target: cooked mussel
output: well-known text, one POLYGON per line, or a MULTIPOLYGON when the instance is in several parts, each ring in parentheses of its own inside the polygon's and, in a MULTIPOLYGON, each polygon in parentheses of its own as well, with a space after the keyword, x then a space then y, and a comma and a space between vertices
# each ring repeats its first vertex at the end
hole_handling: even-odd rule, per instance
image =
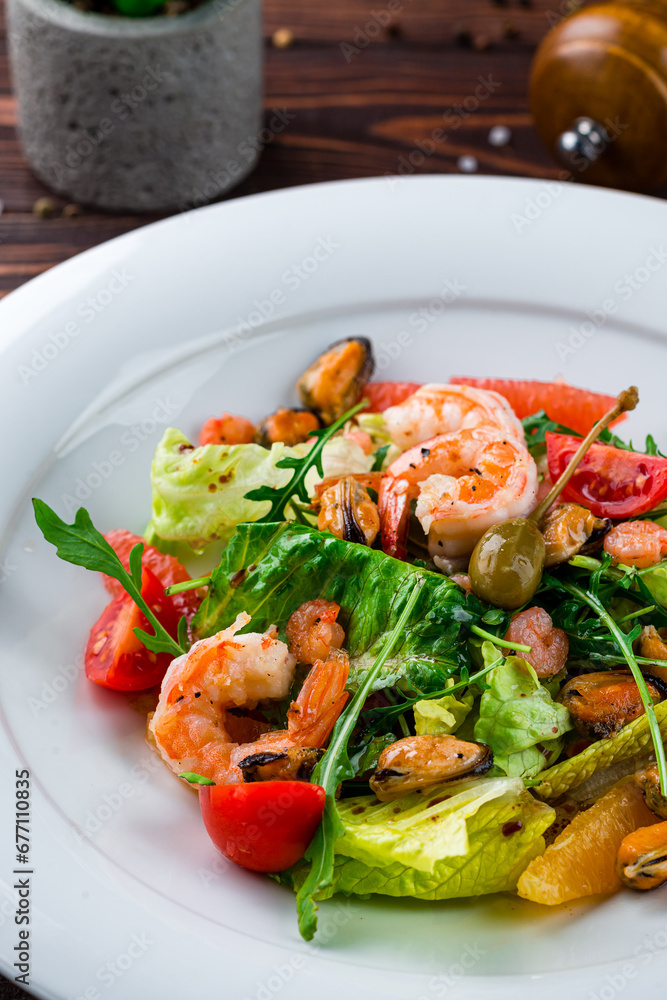
POLYGON ((667 821, 639 828, 624 838, 620 846, 617 857, 617 872, 622 881, 631 888, 642 891, 660 887, 667 882, 667 821))
POLYGON ((274 780, 287 781, 292 780, 309 781, 316 765, 324 754, 324 750, 310 747, 290 747, 279 751, 266 751, 253 754, 240 761, 238 765, 242 772, 245 783, 274 780))
POLYGON ((371 546, 380 530, 380 519, 377 506, 363 485, 351 475, 342 478, 321 493, 319 499, 318 530, 329 532, 337 537, 348 541, 371 546))
MULTIPOLYGON (((583 674, 568 681, 556 699, 568 709, 578 731, 588 739, 595 740, 612 737, 625 725, 645 713, 637 683, 629 672, 617 671, 605 671, 583 674)), ((667 692, 667 684, 652 676, 645 676, 646 685, 654 703, 662 700, 667 692)))
POLYGON ((462 741, 451 735, 420 735, 403 738, 390 745, 380 755, 377 768, 370 780, 371 789, 381 801, 388 801, 425 787, 477 777, 487 772, 493 764, 493 756, 489 747, 484 744, 462 741))
POLYGON ((296 383, 303 405, 318 413, 325 427, 333 423, 362 398, 364 389, 374 370, 374 359, 370 340, 362 337, 341 340, 331 345, 303 374, 296 383))
MULTIPOLYGON (((643 627, 637 641, 637 650, 640 656, 652 660, 667 661, 667 644, 665 637, 665 629, 658 630, 652 625, 643 627)), ((667 682, 667 662, 664 667, 656 664, 651 665, 651 674, 667 682)))
POLYGON ((313 433, 321 427, 320 421, 316 414, 309 410, 297 408, 279 408, 276 412, 268 416, 258 424, 255 433, 255 442, 265 447, 271 447, 272 444, 281 442, 292 447, 307 440, 313 433))
POLYGON ((658 816, 667 820, 667 798, 662 794, 658 769, 657 764, 651 764, 635 773, 634 780, 643 793, 647 807, 658 816))
POLYGON ((610 531, 611 523, 608 519, 596 518, 586 507, 573 503, 563 503, 550 510, 541 521, 539 526, 544 538, 546 550, 545 568, 565 562, 578 553, 588 554, 601 545, 606 534, 610 531))

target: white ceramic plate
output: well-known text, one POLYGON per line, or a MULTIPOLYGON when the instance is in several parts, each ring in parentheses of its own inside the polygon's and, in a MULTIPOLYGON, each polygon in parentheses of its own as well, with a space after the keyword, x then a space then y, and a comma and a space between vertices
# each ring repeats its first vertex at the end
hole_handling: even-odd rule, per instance
POLYGON ((381 377, 443 381, 455 373, 547 378, 561 375, 576 384, 613 392, 633 382, 641 387, 642 405, 626 426, 629 434, 653 433, 667 443, 667 412, 664 406, 667 206, 661 202, 593 189, 486 178, 425 177, 402 181, 382 179, 308 187, 229 202, 146 227, 89 251, 29 283, 0 305, 0 417, 4 435, 0 503, 1 800, 4 828, 0 837, 1 953, 7 975, 15 975, 13 800, 14 769, 28 766, 32 776, 32 990, 45 997, 183 1000, 184 996, 233 1000, 376 998, 512 998, 612 1000, 617 995, 660 997, 667 928, 663 894, 630 895, 548 911, 506 896, 437 904, 405 900, 333 901, 321 906, 321 939, 312 947, 298 938, 293 895, 280 885, 224 864, 201 829, 196 798, 174 780, 143 743, 141 717, 116 696, 85 682, 80 658, 88 629, 107 600, 101 584, 86 572, 59 561, 33 525, 27 498, 39 494, 64 516, 82 502, 102 530, 121 525, 141 533, 150 511, 149 465, 154 446, 168 423, 194 435, 205 417, 225 409, 258 418, 292 397, 295 376, 329 341, 362 333, 375 339, 381 377))

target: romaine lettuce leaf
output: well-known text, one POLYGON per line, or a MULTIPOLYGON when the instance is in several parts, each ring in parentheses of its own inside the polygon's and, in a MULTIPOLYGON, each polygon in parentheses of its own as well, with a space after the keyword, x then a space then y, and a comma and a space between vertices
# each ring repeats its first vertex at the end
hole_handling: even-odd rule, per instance
POLYGON ((206 597, 191 626, 199 639, 228 626, 242 609, 252 616, 252 631, 263 631, 275 623, 283 637, 288 618, 303 602, 319 597, 338 603, 342 609, 339 619, 346 633, 345 646, 351 657, 350 687, 354 689, 377 656, 400 615, 418 573, 426 581, 402 641, 384 667, 374 689, 392 684, 409 673, 411 663, 419 659, 421 684, 430 681, 429 691, 443 690, 448 677, 471 665, 466 643, 470 625, 480 621, 485 608, 473 598, 466 598, 460 588, 445 576, 417 568, 362 545, 349 543, 305 526, 286 522, 241 525, 224 553, 219 567, 214 571, 206 597))
MULTIPOLYGON (((638 754, 652 743, 647 716, 643 715, 621 729, 617 735, 611 738, 595 742, 575 756, 559 763, 542 773, 540 784, 533 789, 541 798, 548 799, 554 798, 577 786, 596 772, 613 764, 638 754)), ((667 738, 667 701, 655 705, 655 714, 663 740, 667 738)))
MULTIPOLYGON (((359 895, 374 893, 434 900, 478 895, 514 889, 520 875, 530 861, 546 849, 542 834, 555 820, 555 811, 534 799, 518 779, 498 778, 478 780, 458 786, 440 786, 427 796, 416 793, 387 804, 378 803, 373 795, 340 801, 338 808, 346 833, 336 843, 334 883, 322 896, 327 897, 336 892, 359 895), (401 837, 392 830, 396 817, 401 824, 401 837), (452 803, 459 799, 458 809, 452 803)), ((282 877, 297 889, 307 868, 300 863, 282 877)))
POLYGON ((471 693, 465 692, 458 697, 454 694, 435 699, 419 700, 413 707, 416 735, 446 735, 455 733, 471 711, 474 699, 471 693))
MULTIPOLYGON (((270 450, 255 444, 193 446, 182 431, 168 427, 156 449, 152 467, 152 512, 151 531, 164 541, 187 543, 196 550, 215 540, 227 541, 239 523, 255 521, 268 514, 269 502, 248 500, 246 494, 262 486, 283 487, 291 481, 292 470, 278 468, 278 461, 287 456, 304 457, 312 445, 305 443, 289 449, 284 444, 274 444, 270 450)), ((347 438, 336 437, 325 444, 322 457, 325 476, 368 472, 374 459, 365 455, 360 446, 347 438)), ((306 486, 311 491, 320 478, 314 467, 306 476, 306 486)))
MULTIPOLYGON (((509 775, 520 776, 533 775, 545 767, 557 748, 556 740, 572 728, 569 712, 565 707, 553 701, 549 692, 540 682, 533 667, 526 661, 516 656, 509 656, 486 676, 487 687, 480 700, 479 716, 474 729, 475 739, 489 745, 494 753, 494 763, 509 775)), ((499 652, 491 642, 485 642, 482 648, 485 665, 498 658, 499 652)))

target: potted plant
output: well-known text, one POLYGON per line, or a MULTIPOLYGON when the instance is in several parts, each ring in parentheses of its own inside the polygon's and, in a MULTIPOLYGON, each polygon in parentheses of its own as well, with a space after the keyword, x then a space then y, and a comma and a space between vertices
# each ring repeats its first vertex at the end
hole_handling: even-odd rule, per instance
POLYGON ((13 87, 18 101, 19 132, 31 170, 50 188, 74 201, 113 210, 152 211, 192 207, 210 201, 241 180, 253 168, 260 144, 252 141, 261 126, 262 64, 261 0, 119 0, 76 0, 91 7, 86 11, 66 0, 8 0, 9 40, 13 87))

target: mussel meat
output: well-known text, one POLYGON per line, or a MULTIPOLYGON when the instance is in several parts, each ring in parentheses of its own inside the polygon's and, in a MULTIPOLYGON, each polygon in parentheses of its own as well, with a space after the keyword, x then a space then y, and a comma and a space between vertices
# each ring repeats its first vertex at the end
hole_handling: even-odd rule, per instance
POLYGON ((279 751, 266 751, 253 754, 240 761, 238 765, 242 772, 245 783, 274 780, 285 781, 296 780, 309 782, 314 768, 324 754, 324 749, 305 747, 289 747, 279 751))
POLYGON ((545 567, 550 567, 565 562, 578 553, 587 554, 593 551, 602 544, 605 536, 611 530, 611 522, 607 519, 595 517, 586 507, 573 503, 563 503, 548 512, 541 521, 539 527, 544 537, 546 549, 545 567))
POLYGON ((631 888, 642 891, 658 888, 667 882, 667 821, 639 828, 624 838, 620 846, 617 857, 617 872, 623 883, 631 888))
POLYGON ((374 370, 374 361, 371 343, 366 337, 341 340, 331 345, 303 374, 296 384, 303 404, 318 414, 325 426, 332 424, 362 398, 364 389, 374 370))
POLYGON ((417 735, 403 738, 390 745, 380 755, 377 768, 370 780, 371 789, 381 801, 388 801, 422 788, 445 783, 456 782, 482 775, 489 770, 493 762, 493 756, 489 747, 484 744, 462 741, 451 735, 417 735))
POLYGON ((279 408, 276 412, 268 416, 258 424, 255 433, 255 443, 270 448, 272 444, 281 442, 288 446, 292 447, 307 440, 314 431, 318 430, 321 426, 319 419, 316 414, 309 410, 299 409, 279 408))
POLYGON ((318 530, 328 532, 344 540, 370 546, 375 540, 380 529, 380 519, 377 506, 361 483, 352 476, 346 476, 322 492, 319 499, 318 530))
POLYGON ((636 772, 634 778, 635 782, 642 791, 647 807, 658 816, 667 820, 667 798, 662 794, 658 769, 657 764, 652 764, 636 772))
MULTIPOLYGON (((583 674, 572 679, 565 684, 556 699, 568 709, 578 731, 588 739, 595 740, 613 737, 623 726, 645 713, 637 683, 629 672, 619 671, 605 671, 583 674)), ((662 700, 667 692, 667 685, 656 677, 645 676, 647 687, 654 703, 662 700)))

